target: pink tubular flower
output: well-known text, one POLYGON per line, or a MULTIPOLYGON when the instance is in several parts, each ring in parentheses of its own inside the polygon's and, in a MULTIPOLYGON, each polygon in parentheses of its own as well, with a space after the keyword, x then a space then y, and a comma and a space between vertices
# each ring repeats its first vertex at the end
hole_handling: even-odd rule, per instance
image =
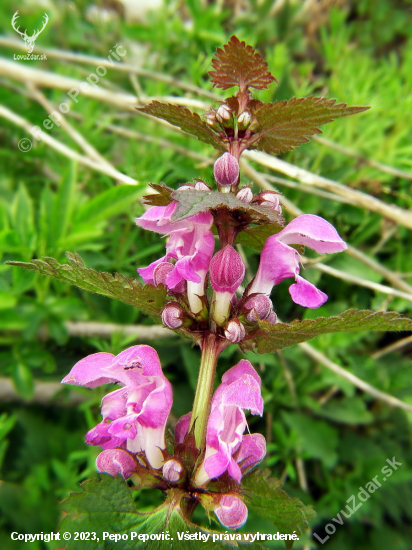
POLYGON ((167 206, 155 206, 151 208, 136 220, 137 225, 160 234, 170 236, 166 245, 166 255, 145 268, 141 268, 137 270, 145 283, 154 284, 154 270, 159 264, 173 260, 177 260, 165 279, 165 283, 169 289, 177 289, 183 281, 188 281, 188 295, 191 309, 195 314, 202 308, 202 302, 196 297, 205 295, 205 280, 214 248, 214 239, 211 229, 213 218, 209 212, 200 213, 180 221, 172 222, 171 217, 177 205, 176 200, 167 206))
POLYGON ((347 248, 346 243, 342 240, 333 226, 321 217, 307 214, 299 216, 291 222, 279 233, 268 238, 261 253, 260 264, 256 276, 248 290, 249 294, 260 293, 270 295, 272 287, 288 277, 295 277, 295 283, 290 286, 289 291, 294 302, 305 307, 316 308, 326 302, 328 296, 300 276, 299 253, 289 244, 300 244, 308 247, 321 254, 339 252, 347 248))
POLYGON ((86 434, 86 444, 99 445, 104 449, 125 449, 133 453, 144 451, 151 466, 159 469, 163 463, 163 456, 161 450, 165 448, 164 434, 166 421, 172 405, 172 392, 171 385, 163 374, 157 353, 153 348, 145 345, 136 345, 115 356, 109 353, 95 353, 79 361, 62 381, 62 383, 93 387, 112 382, 122 384, 122 388, 108 394, 102 399, 102 411, 103 421, 86 434))
MULTIPOLYGON (((260 390, 261 379, 248 360, 242 360, 222 376, 222 384, 216 389, 213 399, 207 429, 205 458, 195 475, 195 483, 200 486, 204 485, 210 479, 220 477, 226 470, 231 477, 239 483, 241 482, 243 461, 248 469, 261 460, 265 453, 264 437, 259 434, 248 436, 243 435, 247 425, 244 410, 249 409, 252 414, 263 415, 263 401, 260 390)), ((184 425, 188 423, 187 419, 188 415, 184 416, 176 427, 176 436, 181 437, 184 432, 184 425)))

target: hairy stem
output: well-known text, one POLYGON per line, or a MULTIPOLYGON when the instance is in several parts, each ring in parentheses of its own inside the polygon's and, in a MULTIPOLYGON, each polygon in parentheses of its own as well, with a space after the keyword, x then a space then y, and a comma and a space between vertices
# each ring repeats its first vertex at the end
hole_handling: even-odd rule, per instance
POLYGON ((200 367, 195 397, 193 407, 191 423, 191 429, 195 424, 195 439, 197 447, 201 449, 204 447, 206 435, 207 423, 210 412, 211 403, 217 360, 219 355, 223 348, 219 341, 219 337, 215 334, 209 333, 204 336, 202 344, 202 351, 200 367))

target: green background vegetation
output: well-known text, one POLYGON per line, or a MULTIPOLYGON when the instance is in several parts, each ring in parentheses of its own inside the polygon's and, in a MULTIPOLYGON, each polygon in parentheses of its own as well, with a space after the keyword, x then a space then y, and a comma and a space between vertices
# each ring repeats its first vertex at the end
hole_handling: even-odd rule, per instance
MULTIPOLYGON (((139 199, 147 190, 147 182, 161 182, 174 187, 199 177, 212 184, 212 167, 190 156, 193 152, 213 159, 214 151, 196 140, 122 108, 81 96, 66 118, 115 168, 141 182, 135 186, 116 186, 112 178, 68 159, 41 141, 25 154, 17 149, 18 142, 29 134, 4 118, 0 128, 0 276, 0 382, 4 399, 0 409, 0 530, 3 550, 27 547, 10 539, 10 531, 34 533, 56 531, 60 518, 59 503, 86 478, 96 476, 94 462, 99 450, 84 445, 84 433, 100 421, 99 402, 105 390, 61 389, 57 395, 39 394, 40 383, 58 382, 78 359, 97 351, 117 352, 143 340, 117 331, 109 338, 74 336, 67 321, 150 325, 150 321, 133 308, 3 264, 8 260, 28 261, 46 254, 64 262, 64 251, 79 251, 88 267, 135 277, 137 267, 146 265, 161 254, 165 242, 134 225, 134 218, 144 211, 139 199), (119 136, 108 124, 138 132, 134 137, 119 136), (180 152, 155 141, 164 138, 181 147, 180 152)), ((127 50, 126 63, 176 78, 175 85, 110 69, 100 85, 113 92, 160 98, 164 96, 198 97, 181 89, 180 81, 211 91, 207 76, 213 52, 233 34, 260 50, 280 84, 258 94, 265 102, 317 94, 355 105, 371 105, 370 111, 329 124, 324 130, 324 137, 365 157, 410 172, 412 168, 412 132, 410 118, 412 103, 412 2, 377 0, 307 2, 166 0, 163 7, 133 22, 115 1, 103 4, 111 13, 107 21, 92 19, 88 2, 47 1, 43 4, 2 2, 0 8, 1 34, 18 39, 9 24, 13 13, 19 8, 23 28, 37 28, 44 12, 51 17, 35 48, 48 47, 107 58, 114 45, 120 44, 127 50)), ((323 538, 325 525, 346 505, 346 500, 379 473, 387 458, 395 457, 403 465, 323 546, 328 549, 410 550, 412 542, 412 465, 410 413, 392 407, 362 392, 309 357, 302 348, 295 346, 275 355, 249 356, 263 378, 264 418, 250 418, 250 430, 264 433, 268 442, 267 466, 284 481, 287 492, 315 505, 318 515, 310 527, 323 538)), ((305 213, 319 214, 334 223, 345 240, 412 284, 411 231, 365 208, 279 185, 278 189, 305 213)), ((380 389, 412 405, 411 348, 374 358, 373 354, 408 334, 325 334, 310 343, 331 360, 380 389)), ((315 141, 282 156, 284 160, 406 209, 411 209, 410 179, 386 172, 315 141)), ((275 309, 283 320, 338 314, 348 308, 390 309, 411 316, 412 302, 326 275, 308 267, 304 275, 328 293, 329 301, 318 311, 305 310, 291 301, 285 283, 277 286, 273 295, 275 309)), ((172 338, 146 341, 158 350, 165 373, 173 384, 175 399, 172 422, 191 409, 200 352, 186 343, 172 338)), ((32 88, 3 74, 0 91, 1 103, 33 124, 41 124, 48 113, 34 98, 32 88)), ((21 61, 23 65, 83 80, 96 66, 50 58, 46 61, 21 61)), ((370 281, 390 285, 379 273, 344 253, 324 260, 330 266, 370 281)), ((236 346, 227 349, 218 365, 219 376, 242 357, 236 346)), ((52 128, 48 134, 78 152, 79 147, 62 127, 52 128)), ((55 105, 67 100, 65 93, 51 84, 41 91, 55 105)), ((251 516, 248 531, 275 532, 275 528, 251 516)), ((153 492, 138 495, 140 509, 150 509, 156 501, 153 492)), ((257 267, 258 255, 245 247, 252 273, 257 267)), ((20 50, 2 47, 2 56, 10 61, 20 50)), ((296 543, 297 549, 317 548, 315 539, 296 543)), ((31 543, 32 550, 47 548, 47 543, 31 543)))

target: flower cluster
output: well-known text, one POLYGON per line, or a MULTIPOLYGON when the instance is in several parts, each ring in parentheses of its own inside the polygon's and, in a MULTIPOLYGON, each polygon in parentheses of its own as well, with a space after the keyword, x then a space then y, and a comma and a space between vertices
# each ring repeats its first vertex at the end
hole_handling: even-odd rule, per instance
MULTIPOLYGON (((157 352, 146 344, 130 347, 116 356, 109 353, 97 353, 84 358, 76 364, 62 382, 91 388, 112 382, 120 384, 121 388, 107 394, 102 401, 102 422, 86 433, 86 444, 99 445, 103 450, 96 459, 97 470, 116 476, 120 474, 126 479, 145 470, 159 476, 159 469, 168 486, 184 483, 190 491, 205 487, 209 481, 219 478, 226 473, 239 484, 243 475, 263 459, 266 453, 265 438, 259 434, 244 435, 247 423, 244 411, 248 409, 253 414, 263 415, 263 402, 260 391, 261 379, 248 360, 242 360, 223 375, 221 384, 214 393, 207 429, 205 454, 199 466, 192 471, 184 465, 191 413, 185 415, 177 422, 175 430, 175 455, 170 456, 165 443, 165 427, 172 403, 172 388, 162 371, 157 352), (181 457, 176 449, 180 449, 181 457)), ((214 507, 217 518, 225 527, 236 528, 244 524, 247 518, 247 509, 238 492, 214 493, 214 507)))
MULTIPOLYGON (((214 237, 211 227, 214 223, 221 234, 219 222, 224 210, 206 211, 178 221, 172 221, 177 205, 177 200, 166 206, 153 206, 135 221, 140 226, 167 236, 166 255, 145 268, 137 269, 145 283, 166 285, 171 301, 165 307, 162 317, 163 322, 168 328, 175 329, 181 327, 195 333, 204 328, 202 321, 210 315, 221 337, 234 344, 246 339, 260 319, 275 324, 277 319, 270 297, 273 287, 289 277, 296 281, 288 288, 293 302, 305 307, 317 308, 327 300, 327 295, 302 277, 300 273, 300 254, 292 245, 304 245, 321 254, 343 251, 347 246, 332 225, 321 217, 308 214, 299 216, 280 231, 267 238, 261 254, 259 267, 254 278, 248 285, 242 296, 237 299, 235 295, 244 279, 245 266, 241 257, 234 247, 236 230, 220 235, 222 248, 214 254, 214 237), (209 304, 207 298, 207 273, 214 292, 209 304)), ((249 187, 237 188, 239 181, 239 165, 237 159, 229 153, 225 153, 215 161, 214 176, 219 189, 224 192, 236 191, 236 197, 244 203, 265 208, 280 215, 281 209, 278 193, 267 191, 254 195, 249 187)), ((211 190, 204 182, 199 181, 194 185, 188 184, 179 188, 191 193, 211 190)))
MULTIPOLYGON (((139 226, 167 237, 166 254, 146 267, 137 270, 145 283, 155 286, 163 285, 167 290, 165 304, 161 312, 162 324, 171 329, 185 331, 199 344, 208 373, 199 376, 197 394, 205 397, 194 401, 193 410, 180 418, 176 424, 174 444, 166 446, 165 429, 172 404, 172 388, 162 371, 157 351, 146 345, 133 346, 116 356, 109 353, 95 353, 78 362, 62 382, 92 388, 112 381, 121 387, 107 394, 102 401, 102 421, 86 434, 86 443, 103 448, 96 461, 98 471, 133 479, 135 485, 162 489, 165 493, 175 490, 205 507, 207 511, 214 510, 216 517, 224 527, 235 529, 245 524, 248 513, 240 488, 243 476, 263 460, 266 453, 266 439, 259 433, 248 434, 245 411, 262 416, 261 378, 247 360, 242 360, 223 374, 222 381, 211 398, 216 361, 221 351, 231 343, 240 343, 251 337, 262 320, 275 325, 277 318, 270 296, 273 287, 287 278, 295 278, 289 289, 293 302, 314 309, 327 301, 327 295, 300 276, 300 254, 292 245, 305 245, 321 254, 342 251, 347 246, 328 222, 315 215, 300 215, 278 232, 268 237, 263 247, 257 272, 245 289, 241 289, 246 270, 241 256, 234 246, 237 233, 249 225, 248 209, 282 220, 278 193, 268 191, 253 195, 250 186, 239 189, 239 163, 233 155, 225 153, 214 163, 214 176, 219 192, 234 195, 229 205, 197 211, 191 216, 175 219, 179 201, 173 200, 165 206, 151 206, 136 222, 139 226), (215 240, 213 224, 220 239, 220 249, 214 254, 215 240)), ((212 190, 198 179, 195 184, 187 184, 178 189, 187 193, 202 193, 191 198, 207 199, 212 190)), ((217 113, 224 122, 227 113, 222 107, 217 113)))

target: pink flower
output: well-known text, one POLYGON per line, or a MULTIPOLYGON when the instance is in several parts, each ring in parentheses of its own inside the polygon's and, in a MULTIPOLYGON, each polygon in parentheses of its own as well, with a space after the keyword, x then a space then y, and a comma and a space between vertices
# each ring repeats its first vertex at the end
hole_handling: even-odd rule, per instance
POLYGON ((270 295, 273 286, 290 277, 295 277, 295 283, 290 286, 289 291, 294 302, 305 307, 316 308, 322 305, 327 299, 327 295, 320 291, 312 284, 300 277, 299 254, 290 244, 300 244, 309 247, 321 254, 339 252, 347 248, 346 243, 342 240, 333 226, 321 217, 307 214, 298 217, 291 222, 279 233, 268 238, 262 251, 259 268, 251 286, 248 290, 248 294, 259 293, 270 295))
MULTIPOLYGON (((239 484, 246 467, 248 469, 264 458, 265 452, 264 438, 259 433, 248 436, 243 435, 247 425, 244 410, 249 409, 252 414, 263 415, 263 401, 260 390, 261 379, 248 360, 242 360, 222 376, 222 383, 216 390, 214 394, 207 428, 205 457, 195 476, 195 483, 200 486, 204 485, 210 479, 220 477, 226 470, 239 484)), ((176 428, 176 437, 180 439, 187 430, 190 419, 187 414, 178 421, 176 428)))
POLYGON ((137 270, 145 283, 154 284, 154 271, 159 264, 176 260, 172 268, 165 278, 165 283, 169 289, 177 289, 183 281, 188 281, 188 292, 189 302, 192 310, 195 314, 202 308, 202 302, 196 297, 205 295, 205 280, 214 248, 214 239, 211 229, 213 218, 209 212, 200 213, 181 221, 171 222, 172 215, 177 205, 176 200, 167 206, 155 206, 151 208, 136 220, 137 225, 160 234, 170 236, 166 245, 166 255, 145 268, 141 268, 137 270))
POLYGON ((171 385, 163 374, 157 353, 153 348, 145 345, 136 345, 115 356, 109 353, 99 353, 93 354, 79 361, 61 382, 89 387, 94 387, 111 382, 116 382, 124 387, 106 395, 102 401, 102 411, 103 421, 86 434, 86 444, 99 445, 104 449, 122 448, 134 453, 144 451, 151 466, 159 469, 163 463, 163 456, 161 450, 165 448, 164 429, 172 403, 172 392, 171 385))

